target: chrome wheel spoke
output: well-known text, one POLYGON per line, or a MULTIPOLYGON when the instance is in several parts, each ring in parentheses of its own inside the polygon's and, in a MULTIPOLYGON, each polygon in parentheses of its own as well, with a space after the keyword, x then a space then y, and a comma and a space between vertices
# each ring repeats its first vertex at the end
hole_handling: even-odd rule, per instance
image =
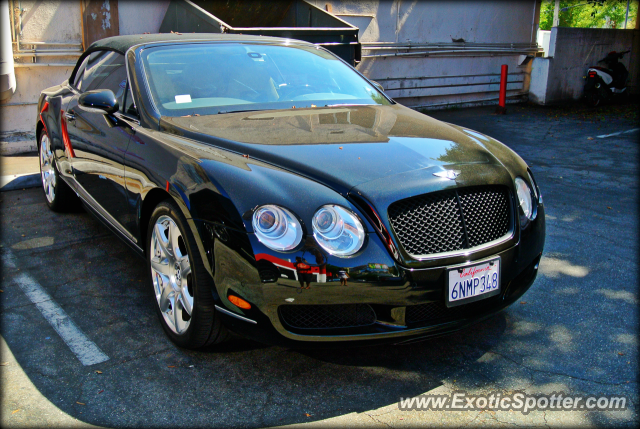
POLYGON ((182 278, 186 280, 188 275, 191 274, 191 267, 189 261, 188 256, 187 256, 180 261, 181 273, 182 278))
POLYGON ((51 171, 47 171, 46 173, 45 171, 45 178, 46 186, 49 187, 55 186, 54 179, 55 181, 55 176, 53 175, 51 171))
POLYGON ((181 259, 184 255, 181 254, 179 243, 179 237, 181 236, 180 232, 178 228, 174 223, 170 223, 168 230, 169 230, 169 241, 171 249, 173 255, 176 260, 181 259))
POLYGON ((173 317, 173 321, 175 329, 177 333, 180 333, 184 330, 180 328, 180 324, 184 324, 184 321, 182 321, 182 308, 179 304, 177 299, 174 300, 173 317))
POLYGON ((160 250, 163 256, 168 258, 171 254, 168 248, 168 240, 166 241, 165 235, 162 229, 162 225, 160 223, 156 223, 155 228, 155 235, 156 241, 160 248, 160 250))
POLYGON ((165 280, 161 274, 157 273, 152 272, 152 281, 154 289, 154 293, 159 304, 160 298, 164 289, 164 282, 165 280))
POLYGON ((158 258, 152 258, 151 261, 151 266, 153 270, 159 274, 161 274, 164 276, 168 277, 171 275, 170 271, 170 267, 168 262, 164 262, 167 260, 161 260, 158 258))
MULTIPOLYGON (((172 229, 172 223, 171 221, 167 221, 165 226, 166 236, 166 242, 162 242, 165 246, 165 251, 167 252, 167 256, 172 258, 172 262, 176 261, 175 260, 174 247, 173 249, 172 236, 174 235, 172 229)), ((165 238, 164 234, 163 236, 163 240, 165 238)))
POLYGON ((173 291, 169 284, 166 284, 159 299, 159 303, 160 309, 163 313, 166 313, 172 303, 171 300, 171 295, 173 291))
POLYGON ((188 293, 186 286, 182 288, 182 292, 180 295, 180 302, 181 306, 187 313, 190 317, 192 315, 193 307, 193 297, 191 297, 188 293))

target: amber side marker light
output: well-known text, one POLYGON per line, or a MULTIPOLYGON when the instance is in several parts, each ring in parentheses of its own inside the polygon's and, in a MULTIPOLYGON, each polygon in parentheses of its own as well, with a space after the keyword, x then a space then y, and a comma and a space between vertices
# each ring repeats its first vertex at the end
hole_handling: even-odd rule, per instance
POLYGON ((246 301, 238 297, 233 295, 229 295, 228 298, 231 303, 240 308, 243 309, 247 310, 251 308, 251 305, 246 301))

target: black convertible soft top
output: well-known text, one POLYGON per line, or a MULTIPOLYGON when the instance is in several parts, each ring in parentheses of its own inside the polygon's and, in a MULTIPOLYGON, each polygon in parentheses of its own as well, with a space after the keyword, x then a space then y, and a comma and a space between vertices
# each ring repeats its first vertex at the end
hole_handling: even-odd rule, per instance
MULTIPOLYGON (((244 42, 259 41, 265 42, 269 41, 274 42, 283 42, 291 39, 278 38, 265 36, 245 35, 210 33, 157 33, 153 34, 144 34, 116 36, 102 39, 92 43, 86 52, 98 49, 107 49, 116 51, 125 54, 130 47, 142 44, 165 42, 194 41, 240 41, 244 42)), ((308 43, 301 41, 299 43, 308 43)))

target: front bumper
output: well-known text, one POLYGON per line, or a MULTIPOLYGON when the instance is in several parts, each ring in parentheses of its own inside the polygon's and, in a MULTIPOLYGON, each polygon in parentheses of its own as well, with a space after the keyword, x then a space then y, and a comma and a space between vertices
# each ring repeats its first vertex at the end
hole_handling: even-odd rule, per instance
POLYGON ((224 324, 233 331, 261 342, 297 347, 340 345, 354 340, 361 344, 384 342, 400 343, 454 332, 492 315, 510 305, 525 293, 535 280, 544 245, 545 233, 544 208, 540 203, 536 219, 520 232, 516 244, 492 254, 466 255, 454 264, 422 269, 411 269, 394 264, 384 246, 374 239, 370 240, 366 256, 371 260, 395 265, 394 275, 380 278, 375 281, 349 279, 347 286, 341 286, 339 281, 312 282, 309 289, 301 289, 297 279, 285 277, 287 269, 281 265, 280 278, 264 282, 264 276, 259 270, 259 263, 220 242, 214 244, 215 275, 218 306, 227 311, 219 313, 224 324), (448 309, 444 306, 445 298, 445 274, 451 265, 477 263, 497 257, 501 257, 501 289, 499 294, 482 300, 448 309), (348 305, 365 304, 375 310, 375 322, 366 326, 330 328, 301 328, 288 325, 282 316, 282 307, 298 305, 348 305), (227 298, 230 293, 251 302, 251 310, 242 310, 232 305, 227 298), (255 322, 251 323, 233 316, 229 312, 255 322), (427 316, 415 318, 416 313, 427 316))

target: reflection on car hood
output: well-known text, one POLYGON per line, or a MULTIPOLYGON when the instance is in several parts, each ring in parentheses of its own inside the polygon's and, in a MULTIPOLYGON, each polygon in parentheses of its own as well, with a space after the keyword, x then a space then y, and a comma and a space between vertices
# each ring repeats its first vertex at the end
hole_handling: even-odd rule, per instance
POLYGON ((467 164, 500 164, 485 146, 486 138, 480 134, 444 123, 400 105, 387 106, 343 106, 319 108, 235 113, 221 115, 162 118, 162 126, 186 137, 224 147, 276 165, 322 182, 335 189, 346 191, 360 184, 412 171, 439 166, 467 164))

